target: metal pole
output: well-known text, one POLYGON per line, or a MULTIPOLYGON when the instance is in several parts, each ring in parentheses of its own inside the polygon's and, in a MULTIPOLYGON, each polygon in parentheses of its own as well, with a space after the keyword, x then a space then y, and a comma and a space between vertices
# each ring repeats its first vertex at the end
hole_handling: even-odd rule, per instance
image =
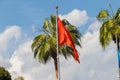
POLYGON ((58 16, 58 6, 56 6, 56 33, 57 45, 57 62, 58 66, 57 64, 58 68, 58 80, 60 80, 60 66, 59 57, 58 44, 58 18, 57 20, 58 16))

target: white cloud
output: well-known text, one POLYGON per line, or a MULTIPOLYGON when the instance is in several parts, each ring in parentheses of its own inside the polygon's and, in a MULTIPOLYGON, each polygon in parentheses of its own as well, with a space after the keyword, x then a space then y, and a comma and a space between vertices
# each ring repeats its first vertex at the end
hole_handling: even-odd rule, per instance
MULTIPOLYGON (((29 40, 20 45, 19 46, 15 51, 13 55, 10 60, 11 65, 12 65, 10 69, 9 70, 13 76, 13 77, 17 76, 22 75, 24 76, 25 80, 37 80, 35 79, 48 80, 46 79, 50 80, 53 80, 53 75, 51 73, 53 72, 51 67, 54 67, 52 66, 51 66, 51 62, 46 65, 41 65, 43 64, 38 63, 38 61, 37 61, 33 58, 33 54, 31 50, 31 40, 29 40), (49 77, 46 77, 47 76, 49 77)), ((54 71, 54 68, 53 69, 54 71)))
POLYGON ((12 43, 18 40, 19 37, 20 37, 21 34, 21 30, 20 27, 17 26, 9 26, 4 32, 0 33, 0 51, 6 51, 10 43, 12 43), (14 39, 15 39, 15 40, 14 39), (14 40, 14 41, 13 40, 14 40))
POLYGON ((0 66, 7 68, 11 66, 9 62, 9 59, 6 59, 2 57, 4 56, 0 55, 0 66))
POLYGON ((77 9, 74 9, 73 11, 69 13, 64 15, 60 15, 61 18, 63 19, 67 19, 72 25, 79 26, 86 24, 88 19, 90 18, 87 16, 87 12, 85 10, 81 11, 77 9))
MULTIPOLYGON (((30 50, 28 49, 32 49, 26 44, 29 44, 29 40, 28 42, 24 43, 19 46, 18 47, 14 52, 10 60, 11 65, 12 65, 10 69, 8 70, 11 72, 13 76, 20 75, 21 75, 22 71, 23 65, 27 65, 28 62, 26 61, 29 60, 30 56, 29 57, 29 53, 32 53, 28 51, 30 50)), ((31 60, 30 59, 30 61, 31 61, 31 60)))
POLYGON ((89 32, 94 32, 99 30, 101 26, 101 23, 97 20, 89 26, 88 31, 89 32))
POLYGON ((18 53, 14 52, 10 60, 10 62, 12 65, 11 69, 10 70, 17 73, 17 74, 21 73, 21 69, 23 64, 22 65, 23 61, 22 63, 20 59, 22 58, 20 56, 16 56, 17 54, 18 53))
POLYGON ((89 77, 91 78, 95 76, 95 70, 91 70, 89 73, 89 77))
POLYGON ((8 57, 6 59, 6 57, 9 53, 11 51, 8 51, 8 47, 9 48, 13 47, 13 44, 15 47, 15 44, 18 40, 21 34, 21 30, 19 26, 9 26, 4 30, 6 31, 1 32, 0 35, 0 65, 4 67, 10 67, 10 65, 8 57))

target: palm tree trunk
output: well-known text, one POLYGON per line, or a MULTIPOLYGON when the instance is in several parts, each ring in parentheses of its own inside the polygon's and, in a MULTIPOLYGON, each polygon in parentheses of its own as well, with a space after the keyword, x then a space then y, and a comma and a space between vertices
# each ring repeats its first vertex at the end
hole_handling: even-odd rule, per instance
POLYGON ((119 62, 119 55, 118 51, 120 47, 119 46, 119 39, 116 35, 116 42, 117 48, 118 60, 118 66, 119 70, 118 68, 119 74, 119 80, 120 80, 120 73, 119 62))
POLYGON ((56 80, 58 80, 58 65, 57 58, 54 58, 54 63, 56 76, 56 80))
POLYGON ((117 36, 117 48, 119 51, 119 40, 117 36))

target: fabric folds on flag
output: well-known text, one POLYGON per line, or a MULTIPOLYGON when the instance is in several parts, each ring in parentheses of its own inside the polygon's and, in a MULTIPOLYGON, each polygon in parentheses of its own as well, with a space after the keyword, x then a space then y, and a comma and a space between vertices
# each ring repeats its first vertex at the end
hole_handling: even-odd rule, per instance
POLYGON ((119 69, 120 67, 120 50, 118 50, 118 57, 119 69))
POLYGON ((57 22, 58 20, 58 44, 61 45, 65 45, 63 44, 70 46, 73 50, 73 55, 74 59, 78 61, 78 63, 80 63, 79 56, 76 49, 75 50, 75 45, 74 44, 71 36, 69 32, 66 28, 58 16, 57 20, 58 18, 57 22))

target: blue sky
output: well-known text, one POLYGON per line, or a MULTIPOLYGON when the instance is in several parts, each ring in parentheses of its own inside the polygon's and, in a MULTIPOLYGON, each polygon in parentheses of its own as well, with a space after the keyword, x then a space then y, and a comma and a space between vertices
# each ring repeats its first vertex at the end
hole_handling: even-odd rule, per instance
POLYGON ((59 7, 59 14, 66 14, 73 10, 74 9, 86 10, 88 14, 89 17, 95 17, 101 9, 105 9, 110 10, 108 4, 109 2, 113 6, 113 10, 115 10, 115 12, 118 7, 119 7, 119 3, 116 1, 108 0, 100 1, 96 1, 92 0, 85 2, 87 1, 81 1, 83 0, 75 2, 74 0, 69 0, 69 2, 67 1, 57 1, 59 0, 53 1, 46 0, 41 1, 35 0, 23 0, 25 1, 21 0, 20 1, 12 0, 5 0, 7 1, 1 0, 0 3, 0 12, 1 10, 0 17, 0 24, 1 28, 0 31, 4 30, 6 28, 3 26, 14 25, 18 25, 22 27, 22 29, 29 33, 31 33, 31 27, 32 25, 36 25, 37 28, 40 28, 42 26, 44 18, 47 17, 49 18, 50 14, 52 14, 56 15, 55 6, 58 5, 59 7))
POLYGON ((103 50, 100 45, 99 40, 99 28, 101 27, 101 23, 95 19, 100 10, 105 9, 109 11, 110 13, 110 9, 108 5, 109 3, 112 5, 113 11, 115 11, 120 7, 119 2, 120 1, 106 0, 90 0, 86 1, 82 0, 77 1, 73 0, 58 0, 53 0, 55 1, 49 0, 0 0, 0 53, 0 66, 2 66, 9 70, 13 78, 17 76, 22 75, 25 79, 26 80, 53 80, 55 79, 54 68, 53 60, 51 60, 48 64, 44 65, 39 63, 38 61, 33 58, 33 54, 30 47, 33 39, 36 35, 40 33, 38 29, 40 29, 41 28, 43 24, 44 18, 48 18, 52 14, 56 15, 56 13, 55 6, 58 5, 59 9, 59 15, 61 19, 65 18, 70 21, 73 25, 76 25, 82 33, 83 34, 82 41, 82 48, 76 47, 77 49, 80 53, 80 58, 81 62, 79 65, 71 56, 67 61, 61 56, 60 60, 61 68, 61 79, 64 80, 118 80, 118 68, 116 52, 116 47, 112 40, 110 46, 105 49, 107 50, 103 50))
POLYGON ((119 7, 119 3, 116 1, 114 1, 110 0, 112 1, 107 0, 101 1, 96 1, 92 0, 85 2, 87 1, 80 1, 76 2, 73 0, 68 1, 70 2, 66 1, 57 1, 59 0, 53 1, 46 0, 41 1, 35 0, 26 0, 22 1, 24 0, 19 1, 13 0, 5 0, 7 1, 1 0, 0 3, 0 8, 1 12, 0 15, 0 19, 1 25, 5 26, 8 25, 16 25, 14 24, 18 25, 25 26, 24 28, 28 28, 29 30, 29 28, 33 23, 34 25, 36 20, 38 20, 42 25, 43 20, 45 17, 49 17, 50 14, 56 14, 55 12, 55 8, 54 8, 57 4, 59 7, 59 13, 61 14, 65 14, 71 11, 76 8, 77 9, 83 10, 87 10, 88 15, 91 17, 92 17, 96 16, 101 9, 107 9, 109 10, 108 2, 109 4, 110 2, 113 7, 113 10, 115 10, 119 7))

